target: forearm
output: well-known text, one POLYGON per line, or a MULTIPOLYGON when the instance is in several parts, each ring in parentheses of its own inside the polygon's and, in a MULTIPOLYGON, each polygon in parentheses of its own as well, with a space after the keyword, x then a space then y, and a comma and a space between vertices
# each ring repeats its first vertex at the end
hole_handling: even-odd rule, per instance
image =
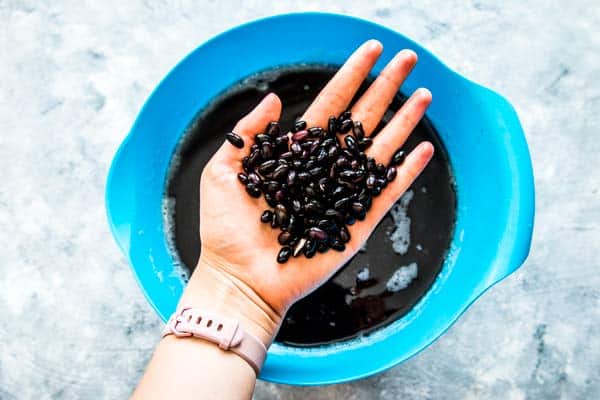
MULTIPOLYGON (((251 399, 256 379, 256 374, 249 364, 233 352, 221 350, 216 344, 197 338, 177 338, 171 335, 164 338, 158 346, 142 380, 133 395, 133 399, 171 398, 186 399, 251 399)), ((280 317, 263 304, 261 299, 243 284, 211 267, 201 260, 180 301, 179 307, 185 306, 203 309, 230 318, 237 319, 245 330, 257 337, 268 347, 280 323, 280 317)))

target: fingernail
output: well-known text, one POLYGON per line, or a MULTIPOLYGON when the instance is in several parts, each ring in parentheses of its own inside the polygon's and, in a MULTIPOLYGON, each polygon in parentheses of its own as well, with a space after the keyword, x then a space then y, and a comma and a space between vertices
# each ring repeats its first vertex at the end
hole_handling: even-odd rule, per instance
POLYGON ((428 99, 428 101, 431 101, 432 99, 432 94, 429 89, 425 88, 420 88, 416 91, 419 96, 420 97, 424 99, 428 99))
POLYGON ((365 44, 367 48, 368 49, 372 51, 379 50, 383 48, 383 46, 381 42, 375 39, 369 39, 365 44))
POLYGON ((417 54, 412 50, 410 49, 403 49, 397 53, 395 57, 396 59, 400 58, 409 57, 414 58, 415 62, 416 62, 418 58, 417 54))

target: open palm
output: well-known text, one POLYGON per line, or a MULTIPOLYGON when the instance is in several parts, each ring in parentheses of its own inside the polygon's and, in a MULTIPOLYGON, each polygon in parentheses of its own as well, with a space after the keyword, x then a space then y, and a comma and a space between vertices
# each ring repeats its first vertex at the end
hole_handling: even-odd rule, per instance
MULTIPOLYGON (((200 205, 201 264, 209 266, 223 276, 230 277, 236 286, 244 286, 256 302, 268 306, 269 311, 282 317, 293 302, 306 295, 326 280, 355 254, 390 208, 400 197, 424 168, 434 152, 431 143, 423 142, 412 151, 398 170, 397 176, 374 201, 365 219, 349 227, 351 238, 343 252, 331 251, 316 254, 314 258, 297 257, 279 265, 276 260, 280 246, 276 240, 280 231, 260 222, 260 215, 268 206, 263 198, 251 198, 235 176, 241 169, 241 159, 248 154, 255 135, 264 131, 268 123, 280 119, 281 103, 276 94, 269 94, 255 109, 238 122, 233 131, 244 139, 245 148, 239 149, 225 142, 205 167, 200 184, 200 205)), ((370 40, 362 45, 354 52, 308 108, 302 118, 311 126, 326 127, 329 116, 340 114, 348 108, 353 97, 382 52, 382 46, 378 41, 370 40)), ((417 62, 416 53, 404 49, 394 57, 360 99, 351 108, 353 119, 361 121, 367 136, 371 135, 405 79, 417 62)), ((366 150, 367 155, 386 165, 394 153, 405 141, 422 117, 431 100, 430 91, 419 88, 408 100, 392 119, 374 139, 373 145, 366 150)))

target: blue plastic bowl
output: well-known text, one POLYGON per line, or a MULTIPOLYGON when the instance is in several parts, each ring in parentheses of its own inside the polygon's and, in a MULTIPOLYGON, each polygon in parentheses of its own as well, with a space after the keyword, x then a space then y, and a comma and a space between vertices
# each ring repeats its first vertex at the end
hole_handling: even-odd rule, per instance
POLYGON ((451 70, 424 48, 398 33, 367 21, 334 14, 303 13, 277 16, 252 22, 227 31, 197 48, 171 71, 150 96, 113 160, 107 183, 106 202, 109 222, 115 239, 126 256, 146 296, 164 321, 174 311, 185 284, 180 277, 166 242, 161 207, 169 163, 180 138, 197 113, 216 95, 246 76, 275 66, 309 62, 339 64, 363 41, 377 37, 384 45, 384 52, 373 72, 378 73, 397 51, 407 47, 416 51, 419 57, 418 65, 403 86, 403 93, 410 93, 418 87, 428 87, 433 94, 433 102, 427 114, 437 129, 448 152, 456 180, 458 201, 457 220, 451 247, 440 274, 432 287, 409 314, 369 336, 335 345, 312 348, 294 348, 274 343, 270 350, 260 377, 265 380, 290 384, 328 384, 361 378, 387 369, 418 353, 446 331, 478 296, 519 267, 528 255, 532 233, 534 213, 534 189, 532 168, 527 145, 517 116, 511 105, 500 95, 468 80, 451 70))

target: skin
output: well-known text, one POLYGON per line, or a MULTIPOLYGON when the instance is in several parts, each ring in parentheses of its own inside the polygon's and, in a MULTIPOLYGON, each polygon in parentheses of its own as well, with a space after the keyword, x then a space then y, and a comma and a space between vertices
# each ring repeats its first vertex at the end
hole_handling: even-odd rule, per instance
MULTIPOLYGON (((244 139, 245 148, 239 149, 225 142, 207 164, 201 176, 200 193, 200 217, 201 257, 180 301, 179 307, 187 306, 203 308, 240 321, 244 329, 258 337, 268 347, 271 343, 288 308, 324 282, 355 254, 393 204, 397 201, 428 163, 434 152, 430 142, 422 142, 407 156, 396 177, 374 201, 366 219, 350 226, 351 239, 343 252, 331 251, 316 254, 311 260, 304 257, 292 258, 284 265, 275 262, 280 246, 276 241, 279 231, 259 222, 260 215, 268 206, 263 198, 256 199, 248 196, 236 176, 241 169, 241 158, 248 153, 255 134, 263 132, 268 122, 279 120, 282 103, 275 94, 269 94, 250 113, 240 120, 233 130, 244 139)), ((142 380, 133 395, 134 399, 171 398, 236 399, 251 398, 256 378, 255 373, 245 361, 233 353, 220 350, 216 345, 201 340, 168 336, 160 342, 142 380)), ((326 126, 329 115, 338 115, 347 109, 353 96, 376 62, 384 48, 379 41, 371 40, 361 45, 348 59, 308 108, 302 118, 311 126, 326 126)), ((403 82, 417 62, 416 53, 403 49, 392 59, 365 93, 352 107, 353 119, 362 121, 367 136, 371 134, 403 82)), ((420 120, 431 101, 431 93, 426 89, 418 89, 377 136, 366 153, 380 162, 387 163, 395 151, 400 148, 420 120)))

